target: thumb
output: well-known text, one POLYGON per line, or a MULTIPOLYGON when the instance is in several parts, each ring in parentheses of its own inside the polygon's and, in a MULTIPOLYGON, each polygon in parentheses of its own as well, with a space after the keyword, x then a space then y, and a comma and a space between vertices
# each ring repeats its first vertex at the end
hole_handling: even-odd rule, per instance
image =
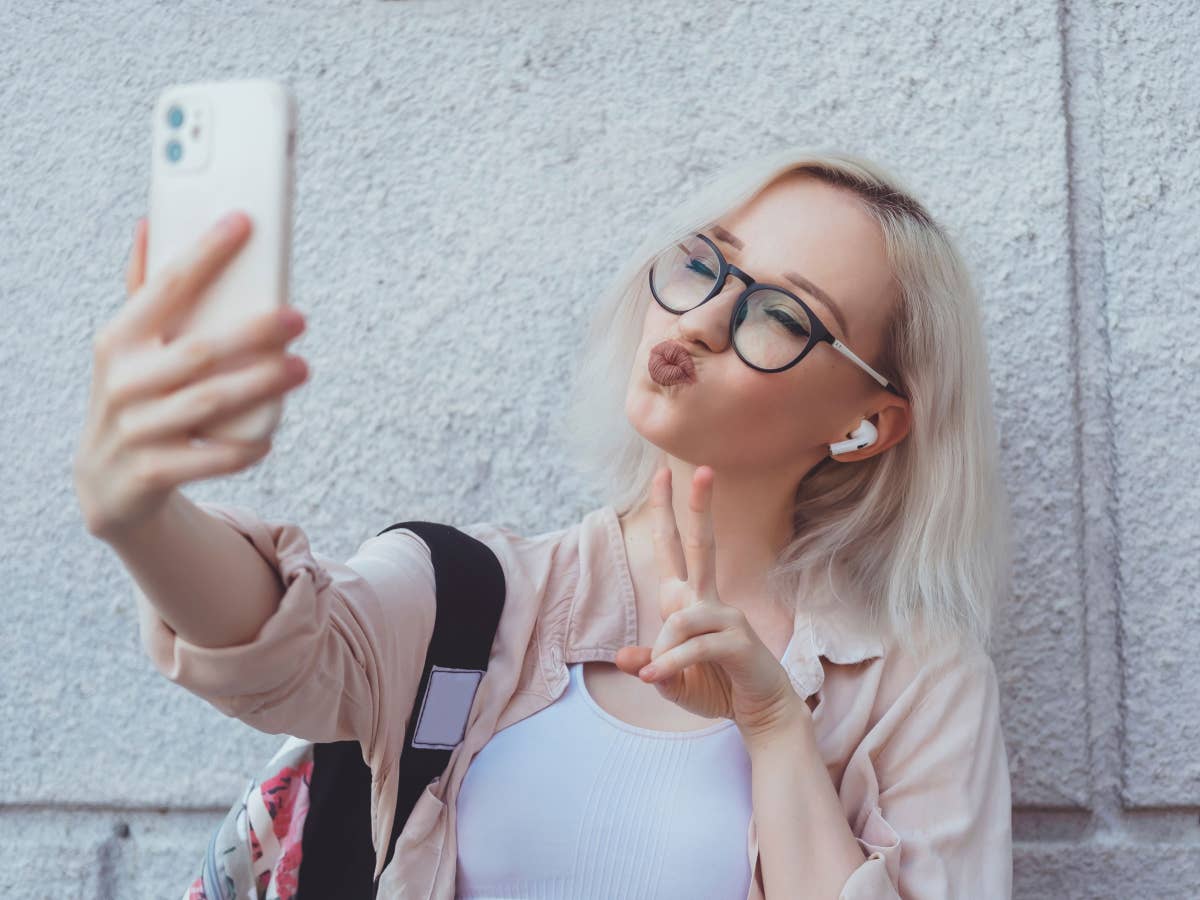
POLYGON ((651 647, 627 646, 618 650, 615 660, 617 667, 625 673, 636 677, 641 669, 651 662, 651 647))

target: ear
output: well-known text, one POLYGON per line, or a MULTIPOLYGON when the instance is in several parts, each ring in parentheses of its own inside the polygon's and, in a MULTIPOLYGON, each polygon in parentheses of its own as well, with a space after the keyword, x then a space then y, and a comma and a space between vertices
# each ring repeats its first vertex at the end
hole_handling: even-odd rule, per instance
POLYGON ((907 436, 911 423, 911 406, 908 400, 889 393, 881 401, 878 410, 861 417, 869 419, 876 428, 878 436, 874 443, 864 449, 829 457, 838 462, 856 462, 879 454, 902 441, 907 436))

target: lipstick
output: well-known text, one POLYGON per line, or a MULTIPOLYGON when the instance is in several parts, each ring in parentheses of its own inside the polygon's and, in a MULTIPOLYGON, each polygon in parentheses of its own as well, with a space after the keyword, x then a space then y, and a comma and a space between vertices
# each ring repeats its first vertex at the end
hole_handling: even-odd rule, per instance
POLYGON ((650 350, 647 367, 650 377, 657 383, 664 386, 694 382, 696 378, 694 363, 690 353, 679 342, 667 339, 657 344, 650 350))

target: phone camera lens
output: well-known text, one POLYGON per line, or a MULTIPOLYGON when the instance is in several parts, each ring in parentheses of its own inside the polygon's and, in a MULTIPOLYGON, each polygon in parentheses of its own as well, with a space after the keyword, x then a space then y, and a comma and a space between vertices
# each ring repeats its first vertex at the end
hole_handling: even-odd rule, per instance
POLYGON ((184 116, 182 109, 178 105, 174 105, 168 110, 167 117, 167 121, 171 127, 178 127, 182 124, 184 116))
POLYGON ((166 157, 171 162, 177 162, 180 158, 182 154, 182 146, 179 141, 172 139, 166 144, 166 157))

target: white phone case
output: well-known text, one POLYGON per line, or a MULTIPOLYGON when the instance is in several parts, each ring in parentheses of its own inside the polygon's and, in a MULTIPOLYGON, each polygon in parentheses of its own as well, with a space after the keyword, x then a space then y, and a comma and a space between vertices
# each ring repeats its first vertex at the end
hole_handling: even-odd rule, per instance
MULTIPOLYGON (((252 234, 204 290, 195 306, 173 323, 163 340, 169 341, 184 333, 224 331, 287 302, 289 293, 297 109, 294 95, 286 84, 268 78, 176 84, 163 88, 154 106, 146 276, 147 282, 167 264, 190 251, 220 218, 235 208, 251 217, 252 234)), ((199 436, 242 441, 260 441, 274 431, 282 415, 282 399, 278 397, 204 429, 199 436)), ((236 359, 214 370, 214 374, 236 368, 250 360, 236 359)))

